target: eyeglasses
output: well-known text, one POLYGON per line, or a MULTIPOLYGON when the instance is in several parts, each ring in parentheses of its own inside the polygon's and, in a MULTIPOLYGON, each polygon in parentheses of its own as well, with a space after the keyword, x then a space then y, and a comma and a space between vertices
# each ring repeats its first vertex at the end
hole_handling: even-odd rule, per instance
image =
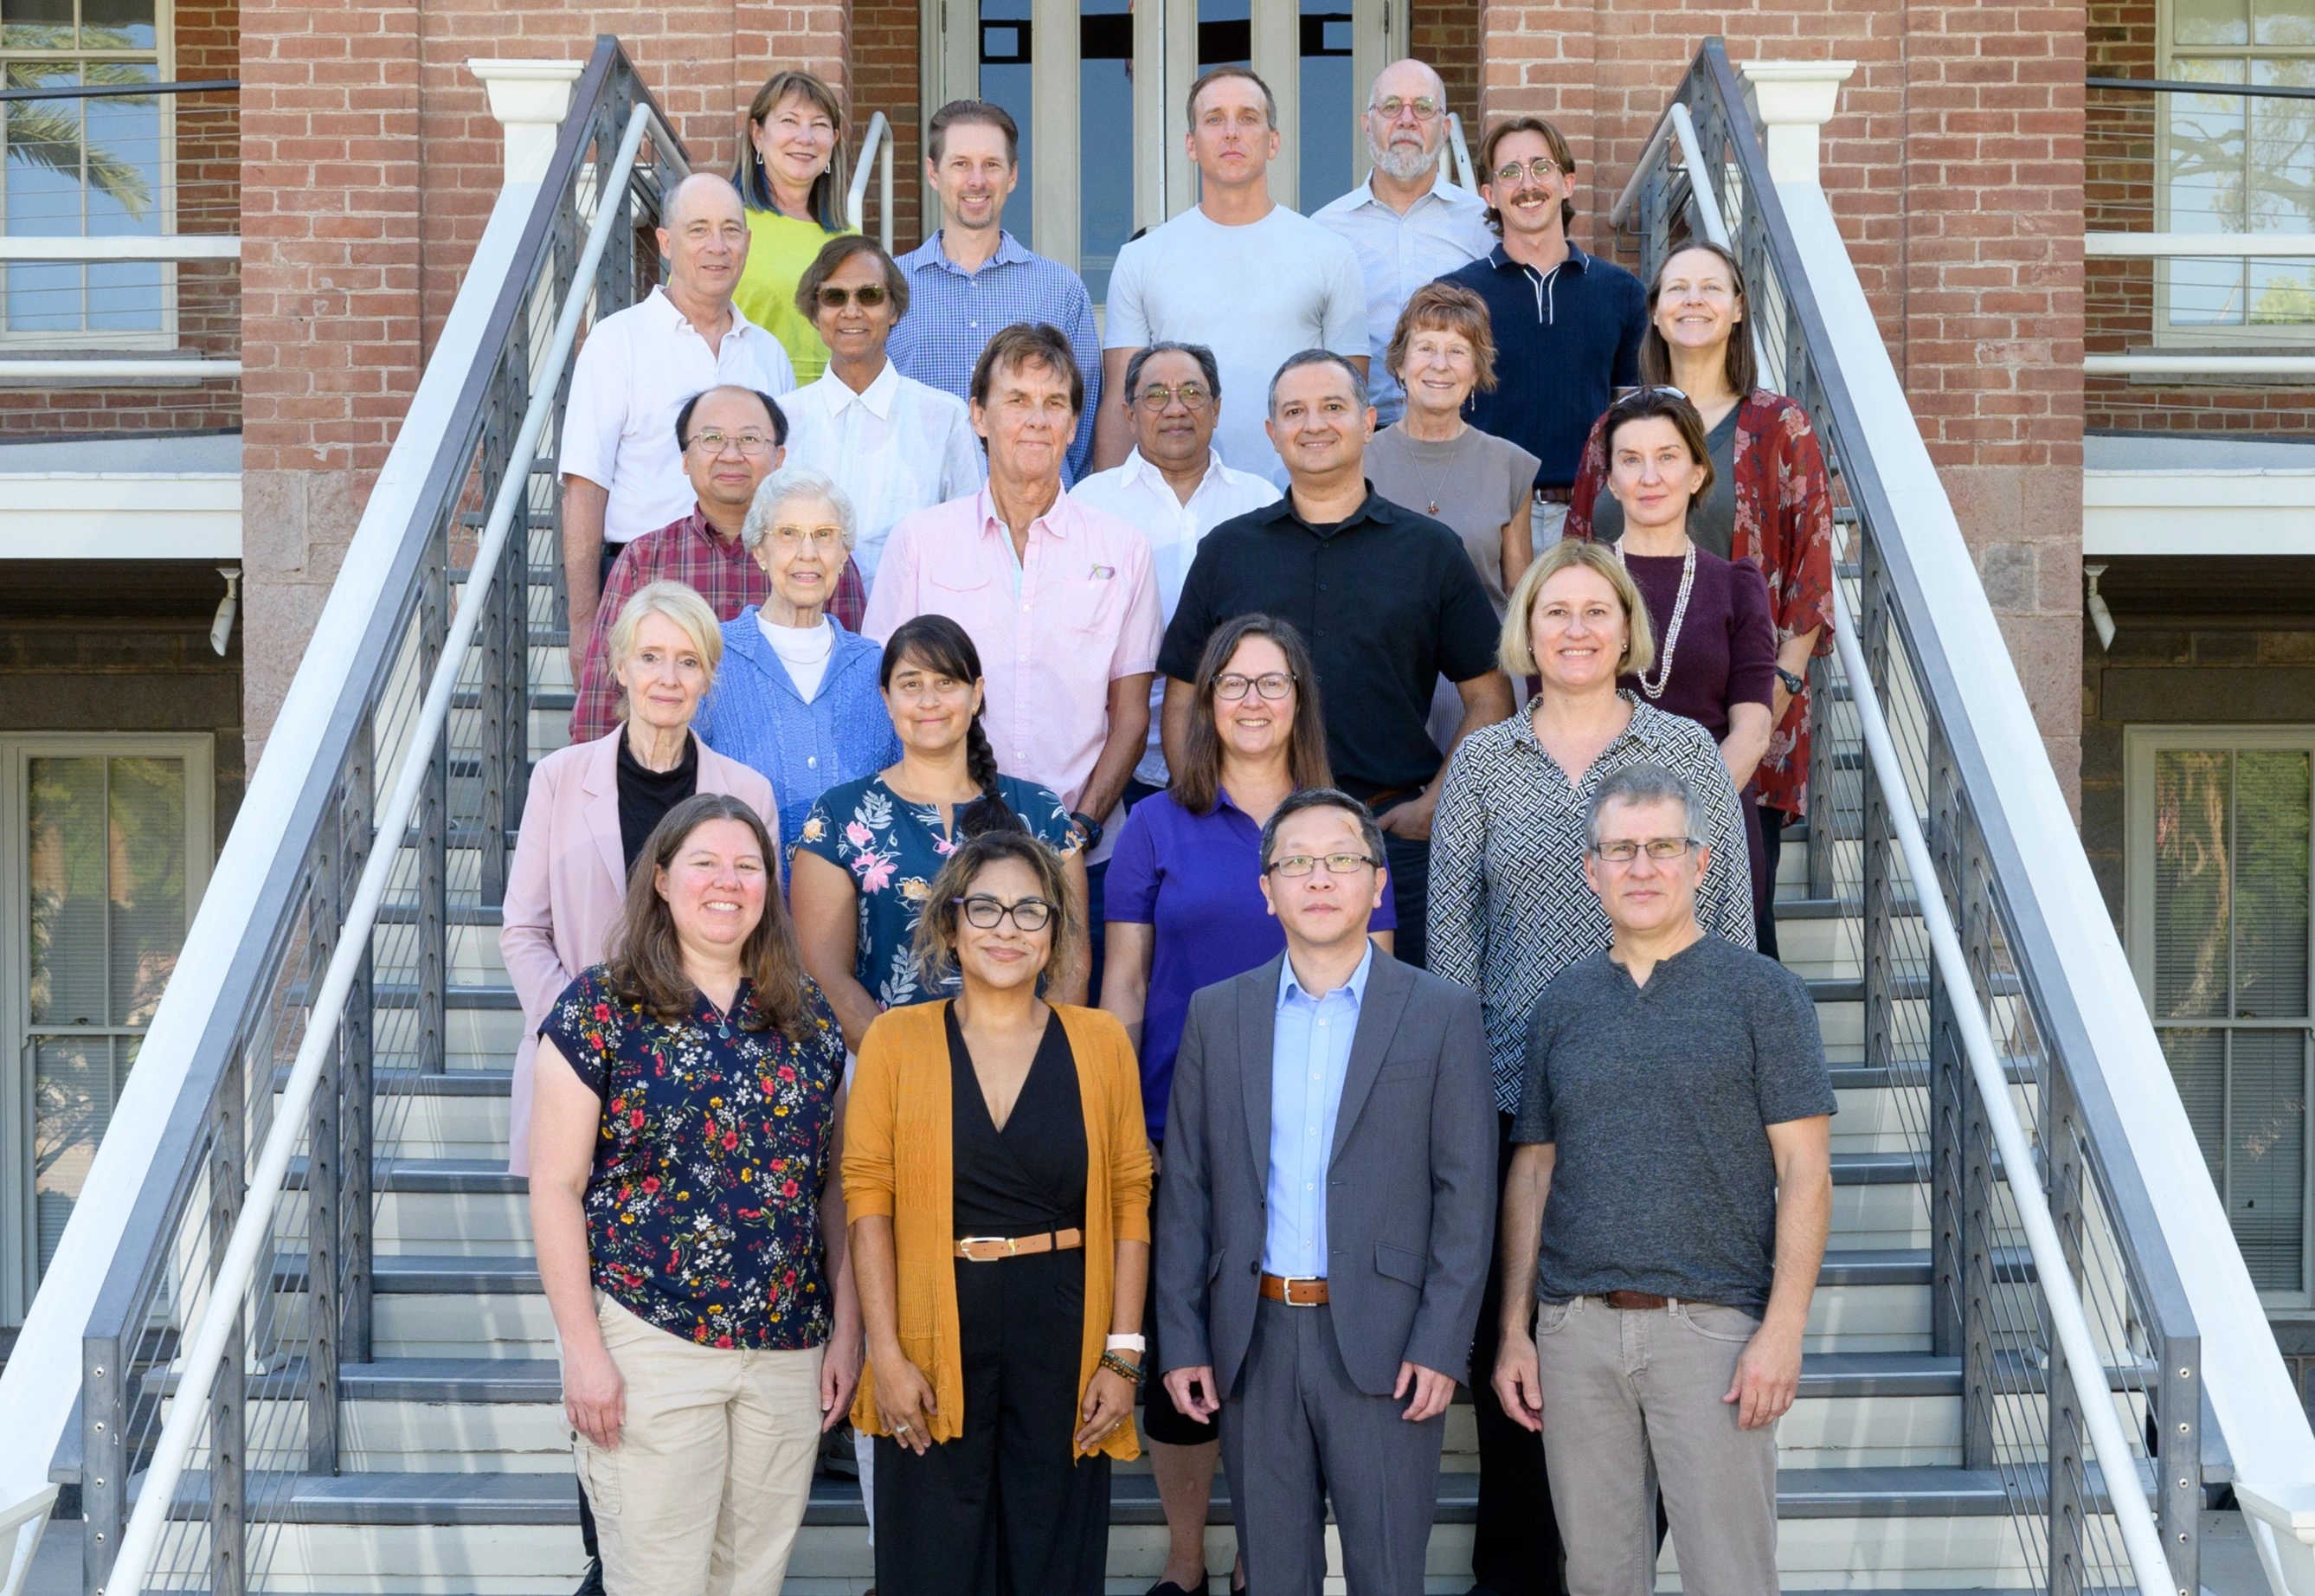
POLYGON ((1407 99, 1393 95, 1370 105, 1370 110, 1385 118, 1387 121, 1397 121, 1405 112, 1411 111, 1418 122, 1430 122, 1441 115, 1441 108, 1438 102, 1427 96, 1407 99))
POLYGON ((1352 875, 1363 869, 1379 868, 1379 862, 1366 855, 1343 853, 1317 856, 1303 855, 1283 856, 1273 860, 1266 869, 1279 875, 1292 878, 1311 876, 1322 862, 1330 876, 1352 875))
POLYGON ((688 448, 705 450, 713 457, 722 455, 728 447, 736 447, 743 457, 753 458, 765 457, 775 445, 770 436, 759 430, 749 430, 732 435, 718 429, 706 429, 694 434, 688 448))
POLYGON ((1682 389, 1667 385, 1636 386, 1619 395, 1610 408, 1638 403, 1652 395, 1666 395, 1684 400, 1689 399, 1682 389))
POLYGON ((1295 679, 1290 673, 1270 671, 1255 678, 1233 672, 1221 675, 1215 678, 1213 690, 1216 697, 1224 701, 1236 702, 1245 699, 1250 689, 1264 700, 1276 701, 1285 699, 1293 689, 1295 679))
POLYGON ((1145 409, 1154 413, 1161 412, 1178 398, 1184 408, 1193 412, 1204 410, 1212 400, 1212 394, 1203 385, 1194 382, 1185 382, 1174 386, 1154 384, 1141 388, 1137 402, 1145 409))
POLYGON ((792 527, 776 527, 770 535, 776 545, 785 550, 791 550, 808 545, 816 553, 832 553, 841 545, 844 535, 839 528, 824 527, 807 529, 792 527))
POLYGON ((1562 169, 1556 162, 1548 157, 1539 157, 1526 164, 1510 163, 1497 169, 1493 175, 1495 182, 1501 185, 1516 184, 1524 175, 1538 182, 1545 182, 1558 175, 1562 169))
POLYGON ((816 291, 817 303, 823 308, 839 310, 850 303, 856 303, 865 309, 884 305, 888 297, 888 288, 879 285, 865 285, 849 289, 836 285, 822 285, 816 291))
POLYGON ((1668 862, 1682 857, 1689 850, 1701 846, 1699 839, 1686 837, 1649 838, 1644 841, 1628 838, 1619 838, 1595 845, 1591 851, 1602 860, 1618 864, 1629 864, 1644 851, 1652 861, 1668 862))
POLYGON ((990 895, 974 895, 951 900, 960 909, 966 922, 977 929, 995 930, 1008 916, 1016 928, 1027 935, 1045 930, 1055 913, 1053 905, 1040 898, 1029 897, 1008 905, 990 895))

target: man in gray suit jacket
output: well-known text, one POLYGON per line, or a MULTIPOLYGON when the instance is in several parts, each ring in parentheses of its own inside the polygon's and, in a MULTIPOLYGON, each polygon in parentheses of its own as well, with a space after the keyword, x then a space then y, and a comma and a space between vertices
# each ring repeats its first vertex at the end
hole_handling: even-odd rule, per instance
POLYGON ((1318 1596, 1326 1573, 1326 1501, 1332 1494, 1351 1596, 1402 1596, 1422 1589, 1447 1406, 1468 1361, 1494 1233, 1495 1138, 1487 1053, 1477 999, 1467 990, 1372 951, 1365 928, 1386 888, 1381 836, 1367 810, 1342 793, 1315 788, 1289 796, 1263 829, 1263 891, 1286 933, 1286 955, 1193 997, 1175 1069, 1159 1212, 1158 1307, 1166 1389, 1184 1413, 1203 1421, 1217 1412, 1248 1587, 1257 1596, 1318 1596))

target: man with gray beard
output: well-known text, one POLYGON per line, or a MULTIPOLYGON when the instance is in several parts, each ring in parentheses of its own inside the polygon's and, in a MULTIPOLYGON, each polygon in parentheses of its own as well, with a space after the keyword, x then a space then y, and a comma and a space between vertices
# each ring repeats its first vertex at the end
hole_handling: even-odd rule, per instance
POLYGON ((1314 214, 1313 219, 1346 240, 1355 252, 1367 293, 1370 393, 1379 427, 1397 421, 1404 409, 1404 391, 1386 369, 1384 357, 1403 307, 1415 288, 1489 253, 1495 241, 1486 224, 1484 201, 1448 180, 1441 169, 1448 132, 1445 86, 1438 73, 1422 61, 1405 58, 1385 68, 1374 82, 1362 123, 1373 168, 1368 180, 1314 214))

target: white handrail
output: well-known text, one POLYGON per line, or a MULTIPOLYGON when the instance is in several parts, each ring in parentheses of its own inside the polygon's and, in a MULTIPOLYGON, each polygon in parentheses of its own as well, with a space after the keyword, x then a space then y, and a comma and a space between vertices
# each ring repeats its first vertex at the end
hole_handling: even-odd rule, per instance
POLYGON ((875 157, 879 174, 880 243, 889 255, 893 247, 893 132, 883 111, 874 112, 865 132, 859 163, 851 177, 846 201, 847 225, 856 232, 864 230, 865 194, 872 155, 875 157))
POLYGON ((1455 170, 1457 185, 1476 195, 1477 190, 1477 175, 1459 115, 1450 111, 1447 116, 1449 142, 1455 170))
MULTIPOLYGON (((368 953, 377 912, 400 850, 385 846, 372 850, 359 880, 302 1039, 212 1288, 189 1338, 177 1388, 119 1547, 106 1596, 140 1596, 233 1327, 271 1235, 271 1219, 358 968, 368 953)), ((391 839, 404 834, 428 776, 432 748, 440 735, 515 515, 530 490, 528 470, 507 471, 475 550, 464 588, 390 795, 376 818, 377 835, 391 839)), ((637 105, 599 194, 603 196, 510 458, 519 464, 532 458, 553 412, 561 373, 572 352, 588 298, 585 289, 625 208, 619 201, 652 118, 648 105, 637 105)))
POLYGON ((172 235, 140 236, 70 236, 58 237, 0 236, 0 262, 66 262, 236 261, 242 258, 244 242, 239 235, 172 235))
POLYGON ((2012 1194, 2055 1335, 2142 1596, 2171 1596, 2177 1589, 2134 1458, 2116 1416, 2104 1357, 2098 1347, 2044 1191, 2032 1175, 2037 1166, 2012 1099, 2001 1056, 1975 992, 1975 985, 1914 810, 1906 771, 1894 743, 1863 655, 1844 582, 1836 581, 1834 642, 1849 682, 1873 771, 1891 800, 1885 807, 1907 864, 1934 956, 1952 999, 1950 1006, 2012 1194))
POLYGON ((19 1596, 28 1581, 33 1556, 45 1521, 52 1509, 60 1488, 53 1483, 0 1513, 0 1548, 6 1548, 8 1560, 0 1565, 0 1596, 19 1596))

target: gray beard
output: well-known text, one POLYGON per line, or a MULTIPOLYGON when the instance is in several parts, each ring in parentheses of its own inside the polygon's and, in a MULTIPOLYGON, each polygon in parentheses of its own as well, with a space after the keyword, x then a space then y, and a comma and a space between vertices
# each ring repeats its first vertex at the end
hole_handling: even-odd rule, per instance
POLYGON ((1417 181, 1430 173, 1439 163, 1443 151, 1426 152, 1386 146, 1378 147, 1370 137, 1369 148, 1374 165, 1397 181, 1406 182, 1417 181))

